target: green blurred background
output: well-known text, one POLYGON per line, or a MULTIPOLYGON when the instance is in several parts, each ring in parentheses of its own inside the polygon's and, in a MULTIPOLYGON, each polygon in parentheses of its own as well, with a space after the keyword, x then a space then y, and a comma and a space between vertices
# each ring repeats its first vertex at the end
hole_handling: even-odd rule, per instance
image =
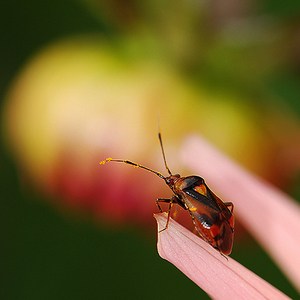
MULTIPOLYGON (((199 2, 199 12, 194 12, 189 3, 180 2, 180 7, 173 9, 174 3, 170 1, 140 3, 133 1, 126 3, 119 1, 110 2, 100 1, 30 1, 5 1, 1 2, 0 19, 0 100, 4 101, 8 88, 20 69, 32 55, 50 42, 73 35, 97 33, 114 45, 133 38, 136 33, 143 47, 149 49, 141 55, 157 57, 161 60, 173 61, 176 68, 192 81, 200 81, 208 89, 232 91, 243 97, 247 106, 254 105, 260 122, 265 126, 264 110, 273 109, 280 111, 282 107, 293 112, 296 124, 300 116, 300 26, 299 21, 300 1, 262 1, 254 4, 231 1, 226 4, 216 1, 203 8, 204 4, 199 2), (241 19, 240 28, 247 28, 248 37, 242 30, 231 35, 230 20, 241 19), (197 40, 190 29, 196 22, 201 38, 197 40), (159 36, 160 26, 165 26, 169 41, 159 36), (198 51, 200 41, 205 46, 198 51), (222 23, 227 23, 225 30, 222 23), (248 29, 247 22, 252 24, 248 29)), ((159 257, 156 250, 156 233, 149 229, 137 229, 132 225, 116 226, 95 220, 88 215, 57 208, 45 194, 33 191, 22 182, 13 156, 1 138, 0 175, 0 225, 0 299, 171 299, 194 298, 208 299, 207 295, 169 263, 159 257)), ((231 256, 294 299, 300 297, 261 248, 248 236, 242 236, 235 245, 231 256)), ((297 167, 285 179, 287 183, 280 186, 297 199, 300 199, 299 162, 297 167)), ((124 47, 124 51, 140 51, 133 48, 135 44, 130 42, 128 48, 124 47)), ((270 178, 276 183, 279 178, 270 178)))

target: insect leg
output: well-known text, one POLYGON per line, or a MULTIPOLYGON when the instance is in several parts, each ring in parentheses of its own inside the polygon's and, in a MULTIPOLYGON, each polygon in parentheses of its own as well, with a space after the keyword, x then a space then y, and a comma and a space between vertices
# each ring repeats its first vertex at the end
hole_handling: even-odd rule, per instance
POLYGON ((163 211, 160 205, 159 206, 159 202, 168 203, 172 202, 171 201, 171 199, 167 198, 157 198, 156 200, 156 204, 162 214, 163 211))
POLYGON ((232 214, 234 206, 232 202, 226 202, 224 203, 225 205, 230 211, 232 214), (229 208, 230 207, 232 208, 229 208))
POLYGON ((176 195, 175 197, 174 195, 170 198, 172 199, 158 198, 156 201, 156 203, 162 213, 162 210, 158 202, 162 202, 169 203, 169 206, 167 214, 167 222, 165 228, 159 231, 160 232, 161 232, 167 229, 169 224, 171 210, 173 203, 176 203, 177 201, 176 195))

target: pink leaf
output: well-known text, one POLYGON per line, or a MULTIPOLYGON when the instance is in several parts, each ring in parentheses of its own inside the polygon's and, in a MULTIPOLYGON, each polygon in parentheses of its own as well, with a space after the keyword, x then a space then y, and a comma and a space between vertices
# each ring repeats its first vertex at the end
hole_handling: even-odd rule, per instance
MULTIPOLYGON (((168 229, 158 234, 158 251, 161 257, 169 261, 173 264, 211 296, 213 299, 232 300, 237 299, 241 300, 246 299, 253 299, 257 300, 262 299, 291 299, 285 295, 274 287, 229 257, 228 260, 217 251, 204 241, 173 220, 171 219, 168 229)), ((155 214, 158 224, 158 230, 164 229, 167 219, 167 213, 155 214)))

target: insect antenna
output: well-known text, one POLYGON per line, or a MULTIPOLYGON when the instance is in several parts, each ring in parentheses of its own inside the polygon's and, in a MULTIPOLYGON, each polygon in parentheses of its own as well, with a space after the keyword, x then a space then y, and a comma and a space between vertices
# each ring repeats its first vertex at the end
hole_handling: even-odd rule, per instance
POLYGON ((128 160, 118 159, 114 159, 109 157, 105 160, 100 162, 100 164, 105 164, 107 162, 111 162, 111 161, 124 163, 132 166, 144 169, 150 172, 155 174, 159 177, 165 180, 165 177, 159 172, 153 170, 149 168, 139 164, 133 162, 128 160))
POLYGON ((170 174, 168 175, 172 175, 172 174, 167 164, 166 159, 165 153, 163 145, 162 140, 160 129, 159 128, 159 132, 158 135, 161 148, 164 161, 164 163, 168 173, 170 174))

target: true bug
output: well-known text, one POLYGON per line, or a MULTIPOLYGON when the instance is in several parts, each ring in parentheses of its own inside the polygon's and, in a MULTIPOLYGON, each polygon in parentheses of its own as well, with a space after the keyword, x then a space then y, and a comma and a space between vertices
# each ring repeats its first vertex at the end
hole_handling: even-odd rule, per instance
POLYGON ((177 204, 190 213, 196 229, 201 237, 213 247, 223 254, 229 255, 231 252, 233 243, 234 223, 234 218, 232 214, 233 210, 233 203, 229 202, 224 202, 213 193, 206 184, 203 178, 198 176, 192 176, 182 177, 178 174, 172 174, 167 164, 160 131, 158 135, 162 153, 166 170, 169 174, 169 176, 165 177, 161 173, 141 165, 128 160, 107 158, 105 161, 100 162, 100 164, 111 161, 120 162, 147 170, 155 174, 159 177, 163 179, 173 192, 175 194, 169 199, 159 198, 155 201, 161 213, 162 211, 160 204, 160 202, 169 203, 167 222, 165 228, 160 231, 163 231, 168 228, 172 204, 177 204))

